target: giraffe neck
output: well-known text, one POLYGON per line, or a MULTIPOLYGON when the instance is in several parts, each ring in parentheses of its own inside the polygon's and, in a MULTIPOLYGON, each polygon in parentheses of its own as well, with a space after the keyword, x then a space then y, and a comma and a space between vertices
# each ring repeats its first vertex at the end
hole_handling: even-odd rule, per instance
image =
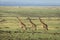
POLYGON ((21 18, 20 20, 17 16, 17 20, 18 19, 20 24, 26 26, 21 20, 21 18))
POLYGON ((22 23, 20 19, 17 17, 17 19, 18 19, 20 23, 22 23))
POLYGON ((39 19, 42 24, 46 24, 42 21, 43 20, 39 18, 39 19))
POLYGON ((32 19, 29 19, 30 23, 32 24, 34 23, 30 20, 32 19))

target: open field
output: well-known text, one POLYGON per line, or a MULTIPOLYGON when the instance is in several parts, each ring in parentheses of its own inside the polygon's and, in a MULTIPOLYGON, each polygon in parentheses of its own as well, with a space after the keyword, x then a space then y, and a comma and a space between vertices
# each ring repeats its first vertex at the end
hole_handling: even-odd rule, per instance
POLYGON ((60 40, 60 7, 2 7, 1 5, 0 9, 0 40, 60 40), (29 21, 28 19, 27 21, 27 17, 30 17, 33 22, 37 25, 37 30, 32 31, 31 25, 29 21), (21 28, 21 24, 19 24, 19 21, 16 17, 18 16, 25 25, 26 23, 27 31, 26 29, 24 33, 23 30, 21 28), (40 22, 38 17, 42 17, 40 18, 48 25, 48 29, 50 30, 47 31, 43 28, 41 22, 40 22), (2 20, 4 19, 4 21, 1 21, 2 20))
POLYGON ((27 17, 25 16, 37 17, 37 16, 44 17, 60 17, 60 7, 2 7, 1 5, 0 10, 0 14, 2 14, 4 16, 22 16, 27 17))

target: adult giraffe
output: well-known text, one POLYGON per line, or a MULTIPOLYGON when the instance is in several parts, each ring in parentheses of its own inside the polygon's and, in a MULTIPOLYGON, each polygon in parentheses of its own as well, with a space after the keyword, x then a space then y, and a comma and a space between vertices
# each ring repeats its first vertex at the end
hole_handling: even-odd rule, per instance
POLYGON ((48 25, 42 21, 43 20, 39 17, 40 22, 43 24, 43 29, 44 27, 47 31, 48 29, 48 25))
POLYGON ((24 31, 28 29, 27 28, 25 24, 23 23, 19 17, 16 18, 19 20, 19 23, 21 27, 24 31))
POLYGON ((32 30, 37 30, 36 25, 36 23, 35 25, 29 17, 26 19, 28 19, 32 26, 32 28, 35 28, 32 30))

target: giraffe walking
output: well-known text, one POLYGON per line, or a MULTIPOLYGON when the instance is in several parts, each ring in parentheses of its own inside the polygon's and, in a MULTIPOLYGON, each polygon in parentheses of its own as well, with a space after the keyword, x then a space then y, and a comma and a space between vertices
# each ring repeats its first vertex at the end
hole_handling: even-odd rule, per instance
POLYGON ((27 28, 25 24, 23 23, 19 17, 16 18, 18 19, 20 24, 21 24, 21 27, 24 31, 28 29, 27 28))
POLYGON ((36 23, 35 25, 29 17, 26 19, 28 19, 32 26, 32 28, 35 28, 32 30, 37 30, 36 25, 36 23))
POLYGON ((39 18, 39 19, 42 24, 44 29, 45 28, 47 31, 48 29, 48 25, 44 23, 40 17, 39 18))

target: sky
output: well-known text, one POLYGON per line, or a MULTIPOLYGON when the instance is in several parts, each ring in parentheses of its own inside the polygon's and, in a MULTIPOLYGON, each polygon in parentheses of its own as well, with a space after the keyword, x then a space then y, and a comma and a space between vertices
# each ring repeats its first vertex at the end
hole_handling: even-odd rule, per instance
POLYGON ((36 5, 36 6, 43 5, 60 5, 60 0, 0 0, 0 6, 3 5, 4 6, 5 5, 9 6, 10 4, 11 6, 14 5, 18 6, 21 5, 25 5, 29 6, 33 5, 31 6, 36 5))

